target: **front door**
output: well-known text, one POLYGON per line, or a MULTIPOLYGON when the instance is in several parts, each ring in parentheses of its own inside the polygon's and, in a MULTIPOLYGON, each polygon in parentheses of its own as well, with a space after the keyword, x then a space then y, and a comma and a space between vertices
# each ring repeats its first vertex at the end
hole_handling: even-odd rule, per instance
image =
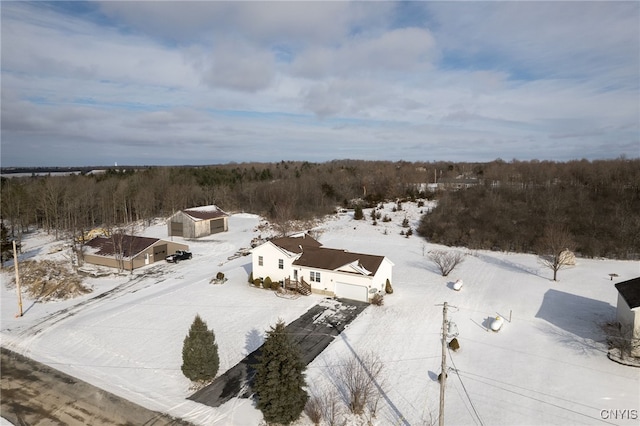
POLYGON ((293 271, 293 277, 294 281, 298 282, 298 271, 299 270, 295 269, 293 271))

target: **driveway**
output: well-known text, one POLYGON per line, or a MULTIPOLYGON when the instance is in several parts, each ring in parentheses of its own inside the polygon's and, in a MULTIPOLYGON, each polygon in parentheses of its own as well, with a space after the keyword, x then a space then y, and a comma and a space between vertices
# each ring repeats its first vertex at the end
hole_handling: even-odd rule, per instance
MULTIPOLYGON (((286 328, 293 340, 300 346, 303 362, 307 365, 321 353, 369 304, 365 302, 361 302, 343 299, 325 299, 290 324, 286 328)), ((253 366, 256 362, 261 349, 260 347, 222 375, 216 378, 211 384, 191 395, 188 399, 213 407, 217 407, 235 397, 241 397, 248 398, 253 394, 252 385, 255 372, 253 366)))

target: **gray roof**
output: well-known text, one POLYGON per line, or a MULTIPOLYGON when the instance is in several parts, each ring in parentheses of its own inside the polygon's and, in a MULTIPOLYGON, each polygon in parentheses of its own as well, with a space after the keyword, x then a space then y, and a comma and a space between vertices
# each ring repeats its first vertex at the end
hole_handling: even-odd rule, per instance
POLYGON ((640 277, 639 277, 626 281, 615 284, 616 288, 629 307, 632 309, 640 307, 640 277))

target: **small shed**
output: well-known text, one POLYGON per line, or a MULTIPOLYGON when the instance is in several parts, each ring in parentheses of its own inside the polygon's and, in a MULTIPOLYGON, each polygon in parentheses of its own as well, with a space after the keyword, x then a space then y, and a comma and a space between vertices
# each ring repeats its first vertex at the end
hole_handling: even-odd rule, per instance
POLYGON ((197 238, 214 234, 228 231, 228 214, 215 205, 210 205, 191 208, 177 212, 168 220, 167 227, 169 236, 177 236, 185 238, 197 238))
MULTIPOLYGON (((621 325, 623 330, 627 330, 628 336, 631 340, 637 342, 640 338, 640 277, 614 284, 618 292, 617 309, 617 320, 621 325)), ((636 357, 640 357, 640 345, 634 345, 631 354, 636 357)))
POLYGON ((159 261, 163 261, 168 254, 175 253, 176 250, 188 250, 188 245, 154 238, 145 237, 122 234, 120 235, 113 235, 109 237, 101 236, 94 238, 86 243, 83 255, 84 262, 96 265, 131 270, 159 261))

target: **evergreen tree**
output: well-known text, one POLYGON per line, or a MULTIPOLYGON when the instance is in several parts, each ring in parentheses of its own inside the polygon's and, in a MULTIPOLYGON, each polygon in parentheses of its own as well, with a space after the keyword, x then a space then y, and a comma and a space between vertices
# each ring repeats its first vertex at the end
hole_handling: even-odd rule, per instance
POLYGON ((361 220, 364 218, 364 214, 361 206, 360 205, 356 205, 354 211, 354 219, 357 220, 361 220))
POLYGON ((219 368, 219 361, 218 348, 213 331, 208 329, 207 325, 197 314, 185 339, 182 352, 183 364, 181 368, 184 375, 192 381, 204 381, 212 379, 216 376, 219 368))
POLYGON ((280 320, 271 330, 267 332, 267 337, 262 347, 256 366, 256 372, 254 389, 257 395, 257 408, 261 410, 267 422, 272 423, 288 424, 298 419, 304 408, 308 398, 308 393, 303 389, 306 385, 304 373, 305 366, 301 358, 300 352, 296 343, 292 341, 286 331, 284 322, 280 320))

